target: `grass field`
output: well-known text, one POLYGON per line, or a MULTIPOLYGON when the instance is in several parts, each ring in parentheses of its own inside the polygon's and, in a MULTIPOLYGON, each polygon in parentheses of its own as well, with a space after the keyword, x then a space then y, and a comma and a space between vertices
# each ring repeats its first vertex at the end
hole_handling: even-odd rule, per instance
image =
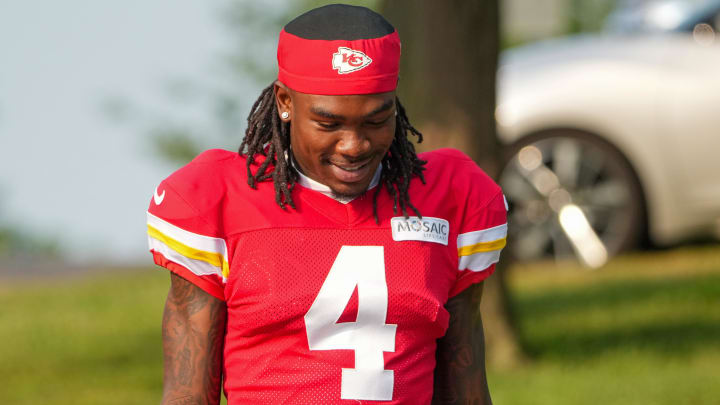
POLYGON ((703 247, 664 252, 638 254, 617 260, 601 270, 589 271, 567 266, 551 270, 544 266, 515 268, 511 279, 524 341, 534 360, 529 366, 515 370, 491 373, 491 382, 495 403, 501 404, 720 404, 720 249, 703 247))
MULTIPOLYGON (((588 271, 569 266, 534 265, 511 268, 510 280, 524 342, 532 359, 527 364, 510 370, 490 370, 490 383, 495 404, 720 404, 720 247, 693 247, 664 252, 643 253, 621 258, 600 271, 588 271)), ((133 269, 126 272, 63 280, 0 282, 0 404, 17 405, 151 404, 159 401, 161 386, 160 324, 163 299, 169 282, 166 272, 147 269, 133 269)))

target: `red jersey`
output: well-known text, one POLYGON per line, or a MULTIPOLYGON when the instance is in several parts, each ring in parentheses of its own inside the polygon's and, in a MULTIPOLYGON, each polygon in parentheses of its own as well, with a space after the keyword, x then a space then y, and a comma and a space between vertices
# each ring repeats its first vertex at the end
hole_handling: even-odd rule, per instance
POLYGON ((258 183, 256 191, 248 187, 244 156, 216 149, 204 153, 159 184, 147 214, 150 249, 156 263, 182 276, 227 304, 228 321, 224 350, 224 388, 230 404, 430 404, 432 395, 436 340, 444 335, 450 317, 443 304, 467 287, 490 276, 506 239, 506 206, 500 188, 464 154, 447 148, 420 155, 426 161, 425 184, 414 178, 410 186, 410 198, 423 217, 394 215, 392 199, 383 186, 377 200, 378 224, 373 217, 373 189, 345 204, 314 189, 297 185, 292 192, 297 209, 282 210, 276 203, 272 182, 258 183))

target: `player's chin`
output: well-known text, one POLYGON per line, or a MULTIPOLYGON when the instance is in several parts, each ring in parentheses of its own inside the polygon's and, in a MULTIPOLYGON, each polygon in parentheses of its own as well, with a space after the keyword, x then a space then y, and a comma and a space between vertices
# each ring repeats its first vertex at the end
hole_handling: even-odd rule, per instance
POLYGON ((371 173, 369 177, 350 182, 335 178, 333 182, 329 185, 331 190, 336 197, 349 198, 355 198, 365 193, 369 187, 374 173, 371 173))
POLYGON ((338 182, 338 183, 332 185, 330 188, 335 197, 338 197, 348 199, 355 198, 363 194, 367 191, 369 184, 369 180, 368 182, 356 183, 350 183, 350 184, 338 182))

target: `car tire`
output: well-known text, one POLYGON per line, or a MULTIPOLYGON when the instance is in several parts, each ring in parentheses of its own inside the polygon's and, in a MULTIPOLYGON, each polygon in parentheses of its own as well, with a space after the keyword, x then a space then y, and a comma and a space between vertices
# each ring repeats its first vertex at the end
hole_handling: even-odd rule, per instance
POLYGON ((552 129, 526 136, 508 147, 499 181, 508 201, 509 247, 515 258, 524 261, 553 257, 558 260, 576 259, 591 267, 600 267, 610 258, 625 250, 633 248, 644 238, 646 226, 645 202, 641 184, 631 164, 616 147, 594 134, 576 129, 552 129))

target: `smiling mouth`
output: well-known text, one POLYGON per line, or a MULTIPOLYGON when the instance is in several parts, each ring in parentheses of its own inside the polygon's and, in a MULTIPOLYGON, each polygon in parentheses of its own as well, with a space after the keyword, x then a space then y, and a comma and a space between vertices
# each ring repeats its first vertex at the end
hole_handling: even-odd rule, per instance
POLYGON ((349 172, 353 172, 361 170, 363 168, 368 165, 370 161, 357 165, 347 165, 331 163, 333 165, 341 169, 349 172))
POLYGON ((331 160, 327 161, 332 165, 346 171, 352 172, 357 171, 365 167, 373 161, 373 157, 372 156, 356 160, 352 162, 338 162, 331 160))
POLYGON ((336 178, 342 182, 351 183, 359 182, 366 179, 370 174, 370 164, 373 160, 372 157, 359 162, 351 163, 338 163, 330 161, 329 163, 336 178))

